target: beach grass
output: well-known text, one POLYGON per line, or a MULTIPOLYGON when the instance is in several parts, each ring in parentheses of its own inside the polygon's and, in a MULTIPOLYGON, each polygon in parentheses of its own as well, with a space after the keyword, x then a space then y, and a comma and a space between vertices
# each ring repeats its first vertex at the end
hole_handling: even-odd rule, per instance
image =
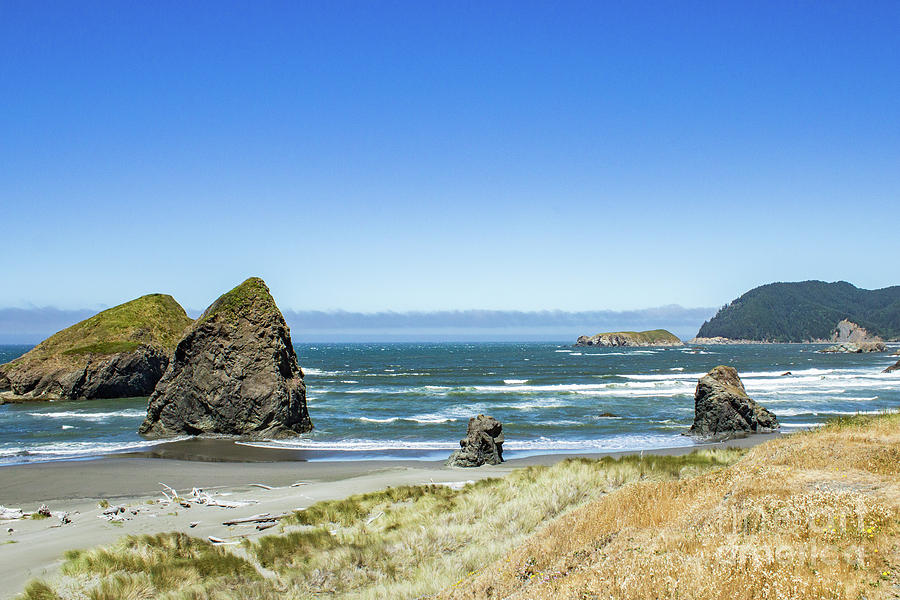
POLYGON ((493 562, 558 516, 637 481, 672 481, 723 468, 739 459, 743 450, 706 450, 680 456, 649 455, 599 459, 568 459, 549 467, 528 467, 501 478, 486 479, 457 488, 446 485, 400 486, 339 500, 320 502, 283 520, 280 532, 235 546, 217 546, 181 533, 126 537, 110 547, 69 553, 58 581, 31 585, 21 597, 33 600, 50 591, 64 589, 69 597, 90 598, 411 598, 432 595, 493 562))
POLYGON ((440 594, 439 598, 577 599, 608 598, 637 600, 646 598, 817 599, 897 598, 900 586, 900 415, 895 413, 878 416, 861 416, 837 420, 816 431, 800 433, 758 446, 730 468, 688 479, 635 484, 562 516, 502 558, 440 594))

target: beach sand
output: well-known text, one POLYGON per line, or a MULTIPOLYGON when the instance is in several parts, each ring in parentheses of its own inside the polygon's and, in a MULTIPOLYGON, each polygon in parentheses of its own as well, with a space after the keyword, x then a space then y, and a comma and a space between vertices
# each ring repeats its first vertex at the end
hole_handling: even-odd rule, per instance
MULTIPOLYGON (((463 482, 505 475, 514 469, 530 465, 547 465, 572 456, 595 457, 633 454, 637 452, 593 454, 548 454, 509 459, 501 465, 467 469, 448 468, 439 460, 313 460, 321 457, 303 451, 263 449, 239 445, 227 440, 191 440, 159 445, 147 452, 111 456, 89 460, 70 460, 0 467, 0 505, 34 511, 45 503, 55 516, 42 520, 3 521, 0 548, 0 578, 4 583, 1 598, 14 598, 30 579, 52 576, 61 565, 65 550, 86 548, 109 543, 125 535, 181 531, 200 538, 213 536, 233 541, 274 533, 277 529, 257 531, 254 525, 225 526, 223 521, 264 513, 276 515, 307 507, 316 502, 402 485, 463 482), (151 502, 162 498, 160 482, 173 487, 186 497, 195 486, 226 501, 253 502, 238 508, 211 507, 195 504, 188 508, 151 502), (101 516, 100 500, 126 507, 125 521, 115 525, 101 516), (61 526, 56 513, 68 512, 72 522, 61 526), (262 484, 273 489, 264 489, 250 484, 262 484)), ((683 454, 701 447, 751 446, 780 435, 774 433, 694 447, 646 450, 647 454, 683 454)))

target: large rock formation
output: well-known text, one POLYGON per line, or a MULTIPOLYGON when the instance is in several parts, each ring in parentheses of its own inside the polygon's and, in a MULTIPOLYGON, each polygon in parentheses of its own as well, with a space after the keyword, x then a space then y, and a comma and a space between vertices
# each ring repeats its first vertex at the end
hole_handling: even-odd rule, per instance
POLYGON ((250 278, 215 301, 192 326, 178 343, 172 360, 149 400, 147 416, 139 431, 147 437, 163 437, 184 434, 196 435, 206 433, 238 435, 259 438, 277 438, 297 435, 312 429, 307 408, 305 386, 288 328, 265 283, 260 278, 250 278))
POLYGON ((883 342, 861 342, 857 343, 842 343, 833 345, 818 351, 820 353, 858 353, 881 352, 885 351, 885 346, 883 342))
POLYGON ((720 439, 742 434, 771 432, 777 429, 779 425, 775 415, 757 403, 748 396, 736 370, 728 366, 717 366, 699 380, 695 393, 695 418, 689 434, 705 438, 720 439))
POLYGON ((900 360, 898 360, 898 361, 895 365, 890 366, 883 371, 885 373, 890 373, 896 371, 900 371, 900 360))
POLYGON ((447 466, 462 467, 476 467, 486 464, 494 465, 502 463, 502 445, 504 441, 501 423, 492 417, 483 415, 479 415, 469 420, 466 437, 460 441, 460 449, 451 454, 447 462, 447 466))
POLYGON ((0 401, 43 400, 65 400, 149 396, 164 372, 177 341, 191 322, 184 310, 170 295, 151 294, 104 311, 51 336, 24 355, 0 367, 0 401))
POLYGON ((823 353, 850 353, 883 352, 887 349, 881 337, 870 335, 866 329, 844 318, 844 320, 840 321, 832 333, 831 340, 836 344, 819 351, 823 353))
POLYGON ((600 333, 593 336, 579 336, 576 342, 575 346, 626 347, 669 346, 682 346, 683 342, 675 335, 664 329, 659 329, 650 331, 636 332, 629 331, 600 333))

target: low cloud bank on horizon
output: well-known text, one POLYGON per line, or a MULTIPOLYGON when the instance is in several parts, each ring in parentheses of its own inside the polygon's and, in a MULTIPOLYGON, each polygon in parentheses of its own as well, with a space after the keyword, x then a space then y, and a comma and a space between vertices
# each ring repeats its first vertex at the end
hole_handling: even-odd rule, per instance
MULTIPOLYGON (((701 324, 715 314, 716 308, 684 308, 676 304, 638 310, 614 311, 609 310, 574 312, 557 310, 535 311, 473 310, 447 311, 376 312, 370 313, 339 311, 284 311, 285 318, 291 328, 293 340, 297 342, 400 341, 507 341, 573 340, 579 335, 609 330, 639 330, 665 328, 685 339, 695 335, 701 324)), ((98 311, 87 309, 67 310, 50 307, 0 308, 0 344, 35 344, 56 332, 89 317, 98 311)), ((190 310, 189 315, 196 318, 202 311, 190 310)))

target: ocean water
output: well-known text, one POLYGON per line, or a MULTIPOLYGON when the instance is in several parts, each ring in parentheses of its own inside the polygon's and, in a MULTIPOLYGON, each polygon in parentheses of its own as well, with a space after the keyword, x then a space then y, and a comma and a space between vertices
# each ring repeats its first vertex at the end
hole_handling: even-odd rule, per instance
MULTIPOLYGON (((504 422, 505 456, 560 452, 589 452, 691 446, 693 439, 680 435, 693 421, 693 392, 698 378, 718 363, 736 366, 750 395, 776 413, 786 432, 815 426, 834 416, 877 412, 900 408, 900 373, 882 374, 882 369, 898 360, 885 354, 853 355, 818 354, 814 345, 748 345, 631 349, 576 348, 564 343, 400 343, 396 344, 317 344, 296 346, 307 379, 309 411, 316 430, 292 440, 247 442, 254 446, 311 450, 318 458, 331 454, 345 458, 442 458, 457 447, 470 417, 484 412, 504 422)), ((146 398, 71 402, 13 404, 0 406, 0 464, 94 456, 149 447, 136 431, 146 412, 146 398)), ((28 346, 0 346, 0 363, 26 352, 28 346)))

